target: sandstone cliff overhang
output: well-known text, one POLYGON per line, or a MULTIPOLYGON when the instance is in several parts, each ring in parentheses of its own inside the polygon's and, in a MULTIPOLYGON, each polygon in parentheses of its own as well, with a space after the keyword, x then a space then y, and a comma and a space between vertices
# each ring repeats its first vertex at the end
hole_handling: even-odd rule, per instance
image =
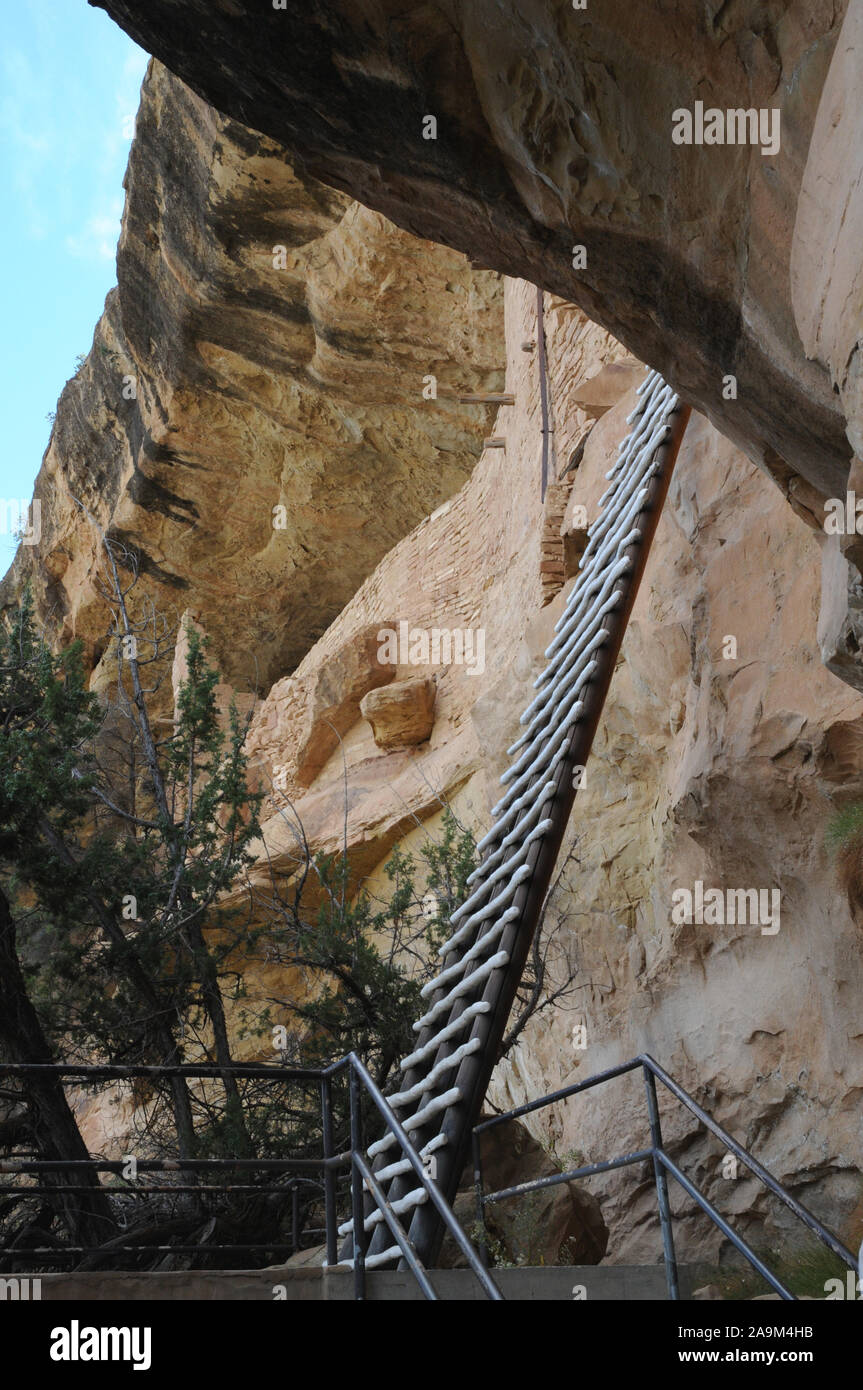
MULTIPOLYGON (((608 0, 582 8, 517 0, 413 6, 386 0, 371 8, 360 0, 310 0, 301 6, 248 8, 223 0, 93 0, 220 110, 282 142, 312 175, 346 191, 415 233, 462 249, 482 264, 531 281, 576 303, 664 376, 787 491, 804 486, 823 498, 841 493, 852 453, 844 429, 860 411, 860 353, 841 363, 824 350, 805 304, 791 302, 791 263, 797 211, 818 205, 819 194, 800 200, 819 172, 838 193, 844 184, 836 158, 853 134, 853 114, 834 143, 829 110, 818 119, 820 99, 847 7, 850 19, 861 6, 812 0, 645 4, 608 0), (775 112, 780 122, 781 148, 771 158, 757 144, 681 145, 672 141, 673 113, 698 101, 709 107, 775 112), (736 399, 723 386, 728 374, 737 378, 736 399), (428 138, 427 115, 435 117, 437 138, 428 138), (794 312, 805 317, 806 350, 794 312), (583 245, 586 265, 572 254, 583 245)), ((830 227, 807 214, 807 257, 814 285, 823 281, 818 258, 831 259, 830 227)), ((861 56, 852 43, 840 48, 859 86, 861 56)), ((860 245, 859 208, 844 236, 860 245)))
POLYGON ((64 390, 34 495, 42 502, 40 544, 21 547, 0 598, 9 603, 25 578, 32 581, 40 617, 68 639, 84 637, 91 662, 98 661, 106 614, 93 586, 94 537, 72 498, 84 503, 110 535, 135 549, 147 590, 164 613, 192 610, 213 642, 213 657, 230 684, 261 691, 293 669, 383 556, 471 475, 492 416, 489 406, 458 404, 458 394, 501 389, 504 354, 501 280, 492 272, 476 271, 459 253, 419 240, 293 168, 282 146, 219 114, 156 62, 146 76, 125 183, 127 196, 118 255, 118 288, 109 294, 88 358, 64 390), (437 379, 437 398, 422 394, 429 373, 437 379))

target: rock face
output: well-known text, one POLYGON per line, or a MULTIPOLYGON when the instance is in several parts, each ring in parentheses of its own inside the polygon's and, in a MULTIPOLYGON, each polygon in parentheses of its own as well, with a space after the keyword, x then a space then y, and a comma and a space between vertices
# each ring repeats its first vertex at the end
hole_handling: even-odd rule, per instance
POLYGON ((860 178, 860 152, 863 147, 863 114, 857 101, 847 99, 847 93, 859 91, 863 72, 863 4, 858 0, 850 0, 819 102, 801 186, 791 254, 791 289, 795 318, 807 355, 828 368, 849 420, 849 438, 857 455, 863 458, 863 347, 860 330, 863 310, 863 268, 859 252, 863 225, 863 185, 860 178))
MULTIPOLYGON (((566 1183, 539 1190, 522 1198, 510 1199, 487 1206, 485 1223, 490 1245, 499 1258, 518 1265, 541 1266, 565 1264, 592 1265, 601 1262, 607 1247, 608 1235, 597 1199, 578 1183, 566 1183)), ((518 1120, 509 1120, 482 1135, 481 1148, 484 1193, 490 1193, 567 1171, 559 1165, 578 1156, 563 1154, 557 1162, 518 1120)), ((477 1220, 473 1168, 471 1163, 465 1171, 453 1208, 464 1229, 471 1229, 477 1220)), ((445 1238, 438 1264, 442 1267, 463 1267, 466 1262, 450 1237, 445 1238)))
POLYGON ((244 691, 259 690, 293 668, 386 551, 469 476, 491 415, 488 407, 458 405, 456 393, 500 388, 503 357, 502 293, 498 276, 472 270, 461 255, 416 239, 292 168, 281 146, 218 114, 156 63, 146 78, 126 180, 127 198, 118 258, 118 288, 109 295, 88 359, 64 391, 36 490, 42 509, 42 543, 22 547, 4 593, 31 577, 42 616, 87 641, 92 662, 98 661, 106 613, 92 586, 94 534, 71 499, 78 498, 110 534, 135 548, 145 583, 164 613, 194 609, 227 680, 244 691), (438 399, 423 399, 423 381, 436 376, 438 399))
MULTIPOLYGON (((105 0, 104 6, 226 113, 221 117, 156 64, 147 81, 130 168, 119 272, 87 364, 65 391, 39 483, 44 540, 23 550, 5 592, 32 574, 41 611, 88 640, 98 688, 103 611, 93 591, 94 541, 72 498, 137 551, 146 589, 209 634, 226 680, 220 698, 262 686, 249 736, 255 776, 264 791, 260 876, 297 867, 296 816, 316 853, 348 848, 355 878, 376 893, 393 844, 411 851, 437 830, 444 805, 482 834, 514 738, 633 403, 634 354, 663 370, 705 413, 693 415, 547 906, 577 988, 571 1003, 532 1020, 492 1080, 491 1102, 513 1105, 648 1051, 852 1246, 863 1234, 859 1109, 863 1080, 861 939, 823 840, 833 810, 863 796, 863 627, 859 537, 824 535, 824 500, 862 482, 861 435, 859 111, 837 97, 853 88, 861 57, 861 0, 591 6, 477 3, 450 9, 310 0, 300 15, 223 0, 105 0), (736 146, 674 146, 670 114, 695 102, 780 112, 781 154, 736 146), (507 281, 504 378, 498 278, 387 223, 380 213, 544 285, 552 424, 551 485, 542 497, 536 289, 524 279, 507 281), (674 894, 698 886, 780 897, 770 920, 683 921, 674 894), (457 392, 507 388, 514 400, 497 411, 456 405, 457 392), (446 630, 421 659, 381 638, 446 630), (393 707, 409 692, 412 718, 394 739, 393 707), (315 181, 319 176, 362 196, 374 213, 315 181), (573 244, 587 248, 585 268, 573 267, 573 244), (483 433, 506 441, 479 453, 483 433)), ((637 1076, 529 1117, 533 1138, 596 1162, 644 1146, 648 1126, 637 1076)), ((662 1101, 665 1139, 680 1164, 755 1244, 786 1239, 781 1217, 681 1109, 662 1101)), ((660 1249, 651 1172, 627 1170, 592 1179, 612 1261, 655 1261, 660 1249)), ((680 1257, 709 1258, 721 1239, 673 1190, 680 1257)), ((248 963, 246 1006, 285 995, 275 964, 248 963)))
MULTIPOLYGON (((561 923, 561 951, 577 975, 570 1006, 537 1016, 494 1076, 490 1098, 499 1107, 520 1103, 647 1051, 852 1246, 863 1232, 858 1110, 863 1081, 862 968, 859 933, 823 841, 835 808, 863 794, 863 698, 821 664, 818 645, 819 551, 828 541, 789 508, 776 488, 703 417, 694 415, 683 444, 669 498, 562 854, 549 914, 561 923), (673 894, 700 881, 708 888, 780 891, 778 931, 749 924, 676 924, 673 894)), ((409 852, 435 831, 444 800, 479 833, 487 828, 500 774, 570 580, 548 602, 542 570, 546 510, 559 514, 559 496, 540 497, 540 421, 537 355, 520 347, 536 334, 534 290, 514 281, 507 286, 508 385, 516 404, 502 407, 495 426, 508 448, 487 450, 463 490, 388 554, 291 678, 277 683, 254 717, 252 740, 265 786, 275 764, 315 847, 338 848, 347 812, 347 845, 372 894, 386 886, 383 864, 395 841, 409 852), (483 670, 456 663, 427 672, 438 677, 435 722, 428 742, 412 749, 381 750, 360 716, 313 783, 298 785, 296 737, 309 687, 347 645, 402 622, 412 630, 445 625, 485 633, 483 670)), ((634 398, 629 375, 606 370, 627 357, 620 345, 565 304, 550 300, 545 311, 558 464, 581 453, 570 479, 562 527, 565 537, 593 515, 634 398), (597 421, 576 403, 599 372, 619 381, 622 394, 597 421)), ((625 1078, 527 1120, 536 1137, 595 1162, 644 1146, 648 1132, 641 1082, 625 1078)), ((681 1165, 756 1243, 786 1239, 782 1221, 745 1173, 724 1177, 722 1152, 681 1109, 662 1100, 666 1140, 681 1165)), ((589 1181, 610 1232, 606 1261, 653 1262, 661 1252, 651 1172, 630 1169, 589 1181)), ((680 1257, 710 1260, 721 1240, 674 1191, 680 1257)), ((292 850, 274 790, 264 821, 272 861, 288 867, 292 850)), ((405 664, 394 679, 416 678, 420 669, 405 664)))
POLYGON ((861 0, 711 0, 632 5, 630 0, 608 0, 576 10, 568 0, 479 0, 469 5, 409 6, 388 0, 371 7, 359 0, 311 0, 299 11, 262 5, 253 14, 229 0, 93 0, 218 108, 284 143, 312 175, 348 192, 416 233, 458 247, 483 264, 538 284, 578 304, 669 380, 786 490, 833 497, 843 491, 852 448, 863 430, 859 352, 847 353, 862 338, 859 287, 859 110, 839 98, 859 87, 861 0), (752 110, 780 139, 725 143, 735 131, 722 119, 722 143, 697 143, 697 103, 722 113, 752 110), (693 116, 692 143, 675 143, 672 136, 679 110, 693 116))
MULTIPOLYGON (((254 717, 249 744, 264 789, 273 789, 263 812, 268 853, 275 866, 288 869, 297 847, 285 816, 284 797, 292 801, 312 843, 330 853, 341 847, 345 814, 344 771, 348 777, 348 843, 358 873, 369 873, 410 826, 440 810, 442 795, 465 797, 465 813, 474 824, 485 818, 529 686, 528 675, 549 639, 557 611, 552 603, 542 612, 547 593, 543 538, 545 515, 554 514, 560 540, 559 500, 552 489, 541 499, 539 408, 536 353, 521 351, 520 343, 535 336, 535 293, 522 284, 509 287, 507 299, 508 390, 516 396, 515 406, 501 406, 494 432, 507 438, 507 450, 486 449, 467 484, 400 543, 377 568, 291 676, 275 683, 254 717), (308 728, 310 693, 319 678, 346 649, 365 642, 376 632, 383 653, 397 658, 393 682, 436 678, 435 722, 426 744, 382 754, 368 722, 359 717, 312 783, 300 772, 302 731, 308 728), (426 650, 428 665, 416 665, 415 655, 426 650)), ((556 413, 555 458, 567 458, 591 419, 567 398, 570 390, 606 363, 626 356, 617 342, 568 305, 551 301, 546 312, 553 400, 556 413)))
POLYGON ((376 746, 385 749, 393 749, 417 745, 429 739, 434 724, 435 682, 430 678, 415 678, 396 682, 383 689, 376 689, 364 697, 360 706, 361 713, 371 726, 376 746))

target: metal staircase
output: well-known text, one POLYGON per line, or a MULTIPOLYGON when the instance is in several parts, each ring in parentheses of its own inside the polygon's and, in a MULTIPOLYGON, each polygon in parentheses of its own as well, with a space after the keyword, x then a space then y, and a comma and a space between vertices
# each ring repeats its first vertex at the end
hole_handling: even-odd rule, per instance
MULTIPOLYGON (((632 428, 621 446, 580 563, 580 571, 547 653, 548 664, 536 682, 537 694, 521 718, 525 730, 508 751, 513 762, 501 780, 507 790, 493 810, 494 825, 479 847, 484 859, 469 881, 470 896, 452 917, 453 934, 441 949, 442 971, 423 991, 429 1008, 415 1026, 417 1047, 401 1064, 402 1086, 388 1101, 446 1199, 452 1203, 470 1148, 471 1140, 575 797, 576 770, 586 762, 665 498, 689 411, 658 374, 650 371, 639 389, 639 403, 627 422, 632 428)), ((392 1208, 408 1220, 410 1241, 424 1264, 434 1265, 444 1230, 440 1212, 389 1131, 367 1150, 375 1185, 392 1208)), ((369 1239, 366 1267, 385 1267, 402 1257, 375 1208, 379 1205, 367 1196, 365 1226, 369 1239)), ((357 1258, 354 1219, 342 1228, 349 1239, 341 1264, 352 1264, 357 1258)))
MULTIPOLYGON (((81 1191, 80 1178, 100 1172, 114 1174, 114 1199, 147 1201, 152 1193, 269 1192, 293 1203, 296 1182, 311 1183, 324 1197, 325 1268, 259 1261, 279 1254, 280 1235, 243 1245, 215 1243, 204 1248, 205 1255, 257 1253, 259 1267, 183 1273, 139 1272, 136 1261, 139 1254, 202 1254, 202 1242, 138 1245, 135 1234, 92 1247, 63 1243, 26 1247, 17 1240, 0 1249, 0 1300, 28 1298, 29 1275, 38 1274, 39 1297, 137 1299, 206 1297, 345 1300, 464 1299, 560 1300, 575 1297, 629 1301, 663 1299, 660 1265, 517 1268, 488 1271, 483 1240, 475 1249, 397 1117, 359 1058, 352 1053, 323 1069, 295 1069, 265 1064, 232 1064, 233 1076, 285 1086, 312 1084, 320 1092, 322 1151, 317 1157, 162 1159, 140 1160, 140 1179, 121 1184, 126 1159, 0 1159, 0 1174, 14 1175, 18 1181, 0 1183, 0 1195, 6 1204, 44 1196, 68 1198, 81 1191), (465 1261, 465 1269, 430 1270, 403 1226, 402 1214, 416 1210, 415 1200, 399 1209, 383 1189, 387 1179, 375 1174, 363 1150, 363 1115, 375 1114, 417 1183, 465 1261), (364 1232, 349 1261, 338 1262, 338 1209, 347 1179, 354 1229, 364 1232), (348 1082, 350 1100, 349 1148, 334 1152, 333 1087, 348 1082), (380 1260, 366 1259, 366 1249, 377 1228, 386 1229, 388 1238, 380 1260), (235 1171, 247 1180, 259 1168, 269 1185, 238 1185, 224 1180, 235 1171), (107 1261, 108 1272, 88 1273, 87 1256, 107 1261), (397 1250, 403 1273, 384 1268, 394 1261, 389 1249, 397 1250), (116 1261, 131 1261, 131 1269, 122 1273, 116 1261), (71 1263, 66 1273, 48 1272, 71 1263)), ((643 1055, 474 1126, 471 1133, 478 1230, 483 1232, 487 1207, 543 1189, 629 1166, 654 1165, 668 1299, 677 1300, 694 1286, 695 1268, 679 1269, 675 1254, 666 1176, 671 1177, 783 1300, 796 1298, 675 1162, 663 1143, 656 1089, 657 1081, 726 1147, 827 1249, 856 1272, 856 1257, 650 1057, 643 1055), (481 1137, 492 1128, 640 1070, 644 1076, 649 1130, 644 1148, 490 1193, 483 1189, 481 1137)), ((0 1077, 22 1077, 35 1073, 85 1084, 141 1078, 153 1082, 178 1073, 189 1079, 223 1079, 223 1069, 213 1066, 93 1066, 0 1063, 0 1077)), ((299 1252, 295 1214, 291 1232, 294 1251, 299 1252)))

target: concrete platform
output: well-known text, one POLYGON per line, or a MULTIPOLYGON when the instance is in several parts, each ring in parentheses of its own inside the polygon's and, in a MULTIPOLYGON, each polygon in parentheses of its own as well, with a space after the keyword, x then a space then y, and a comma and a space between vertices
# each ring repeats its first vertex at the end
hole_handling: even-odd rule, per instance
MULTIPOLYGON (((350 1272, 311 1268, 273 1269, 258 1271, 244 1271, 52 1274, 41 1276, 41 1301, 306 1301, 353 1301, 353 1278, 350 1272)), ((608 1265, 581 1267, 522 1267, 492 1271, 494 1277, 507 1301, 635 1301, 666 1300, 667 1292, 663 1266, 608 1265)), ((425 1301, 409 1271, 372 1271, 365 1276, 368 1301, 425 1301)), ((470 1270, 430 1271, 431 1280, 442 1301, 486 1301, 470 1270)), ((693 1282, 686 1268, 680 1270, 681 1293, 688 1298, 693 1282)))

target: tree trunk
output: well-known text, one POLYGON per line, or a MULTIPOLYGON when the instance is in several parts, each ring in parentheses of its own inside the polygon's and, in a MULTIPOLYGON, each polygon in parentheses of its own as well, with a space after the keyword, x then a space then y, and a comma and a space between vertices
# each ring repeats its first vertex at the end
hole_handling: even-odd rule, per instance
POLYGON ((201 974, 201 995, 213 1030, 214 1046, 217 1064, 222 1068, 222 1079, 226 1100, 226 1112, 234 1127, 237 1137, 241 1157, 253 1157, 253 1147, 246 1127, 241 1097, 235 1076, 229 1069, 233 1062, 223 1002, 215 966, 207 947, 205 938, 199 922, 195 920, 189 925, 189 939, 198 957, 201 974))
MULTIPOLYGON (((97 894, 87 890, 86 895, 103 933, 117 948, 128 979, 155 1018, 155 1032, 162 1052, 158 1065, 178 1066, 182 1064, 181 1050, 165 1017, 165 1009, 159 998, 154 982, 147 973, 121 929, 97 894)), ((174 1116, 177 1129, 179 1156, 184 1159, 194 1157, 195 1149, 194 1125, 190 1096, 186 1080, 182 1077, 173 1076, 170 1081, 174 1116)), ((71 851, 48 820, 43 818, 41 828, 48 844, 70 869, 75 870, 77 865, 71 851)))
MULTIPOLYGON (((16 951, 16 927, 6 895, 0 889, 0 1046, 10 1062, 53 1063, 55 1059, 29 995, 16 951)), ((24 1077, 22 1089, 30 1117, 37 1151, 42 1160, 85 1160, 90 1158, 59 1078, 46 1074, 32 1074, 24 1077)), ((66 1173, 47 1174, 39 1179, 40 1185, 58 1187, 57 1203, 74 1243, 97 1246, 116 1233, 108 1199, 94 1170, 83 1170, 74 1174, 66 1173), (84 1193, 63 1193, 69 1184, 93 1189, 84 1193)))

